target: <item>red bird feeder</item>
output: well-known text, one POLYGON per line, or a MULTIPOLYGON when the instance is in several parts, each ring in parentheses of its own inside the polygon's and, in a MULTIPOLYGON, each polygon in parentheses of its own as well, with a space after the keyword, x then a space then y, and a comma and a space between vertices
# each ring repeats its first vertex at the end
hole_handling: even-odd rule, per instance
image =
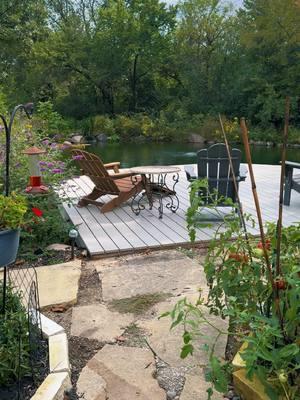
POLYGON ((42 149, 40 149, 36 147, 31 147, 23 152, 23 154, 25 154, 29 156, 29 171, 30 175, 29 182, 29 186, 24 190, 28 193, 33 194, 44 194, 48 192, 49 188, 46 186, 42 184, 40 166, 39 162, 40 160, 40 155, 45 153, 46 151, 42 149))

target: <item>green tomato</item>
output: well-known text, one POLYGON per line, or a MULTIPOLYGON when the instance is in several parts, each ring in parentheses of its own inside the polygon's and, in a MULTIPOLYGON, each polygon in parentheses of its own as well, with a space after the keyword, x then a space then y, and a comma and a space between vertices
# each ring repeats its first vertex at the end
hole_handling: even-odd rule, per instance
POLYGON ((278 376, 280 382, 284 384, 285 383, 287 382, 288 378, 286 372, 284 370, 280 370, 280 372, 278 376))
POLYGON ((261 258, 264 254, 263 250, 259 248, 255 248, 254 250, 253 248, 253 255, 258 258, 261 258))

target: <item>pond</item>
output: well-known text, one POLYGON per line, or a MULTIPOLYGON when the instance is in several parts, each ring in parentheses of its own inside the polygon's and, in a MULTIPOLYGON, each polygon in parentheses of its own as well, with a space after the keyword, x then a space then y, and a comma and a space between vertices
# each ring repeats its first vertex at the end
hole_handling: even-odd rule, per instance
MULTIPOLYGON (((196 162, 196 153, 200 148, 199 144, 181 143, 103 143, 90 145, 89 151, 99 155, 104 162, 120 161, 123 168, 141 165, 176 165, 191 164, 196 162)), ((271 164, 278 165, 281 158, 281 149, 277 147, 251 146, 252 158, 253 163, 262 164, 271 164)), ((300 162, 300 149, 289 148, 287 154, 287 159, 296 162, 300 162)), ((238 147, 242 149, 242 146, 233 146, 238 147)), ((242 161, 245 161, 244 156, 242 161)))

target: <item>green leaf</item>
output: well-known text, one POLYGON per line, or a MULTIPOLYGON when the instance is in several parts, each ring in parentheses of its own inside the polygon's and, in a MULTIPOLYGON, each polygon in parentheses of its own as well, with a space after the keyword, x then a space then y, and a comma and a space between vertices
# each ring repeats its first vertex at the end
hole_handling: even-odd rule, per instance
POLYGON ((193 345, 189 344, 187 344, 182 347, 180 356, 182 359, 186 358, 189 354, 192 355, 193 353, 194 348, 193 345))

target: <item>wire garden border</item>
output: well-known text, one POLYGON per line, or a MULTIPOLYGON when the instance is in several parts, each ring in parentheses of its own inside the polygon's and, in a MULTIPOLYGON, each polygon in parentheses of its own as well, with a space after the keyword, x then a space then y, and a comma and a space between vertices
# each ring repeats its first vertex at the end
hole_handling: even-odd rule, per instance
POLYGON ((48 373, 48 342, 43 338, 41 326, 39 296, 36 269, 32 267, 13 265, 7 268, 7 282, 4 282, 3 276, 0 276, 0 290, 3 290, 6 283, 6 298, 5 309, 0 316, 0 353, 2 351, 0 369, 0 398, 7 400, 25 400, 30 399, 41 382, 48 373))

